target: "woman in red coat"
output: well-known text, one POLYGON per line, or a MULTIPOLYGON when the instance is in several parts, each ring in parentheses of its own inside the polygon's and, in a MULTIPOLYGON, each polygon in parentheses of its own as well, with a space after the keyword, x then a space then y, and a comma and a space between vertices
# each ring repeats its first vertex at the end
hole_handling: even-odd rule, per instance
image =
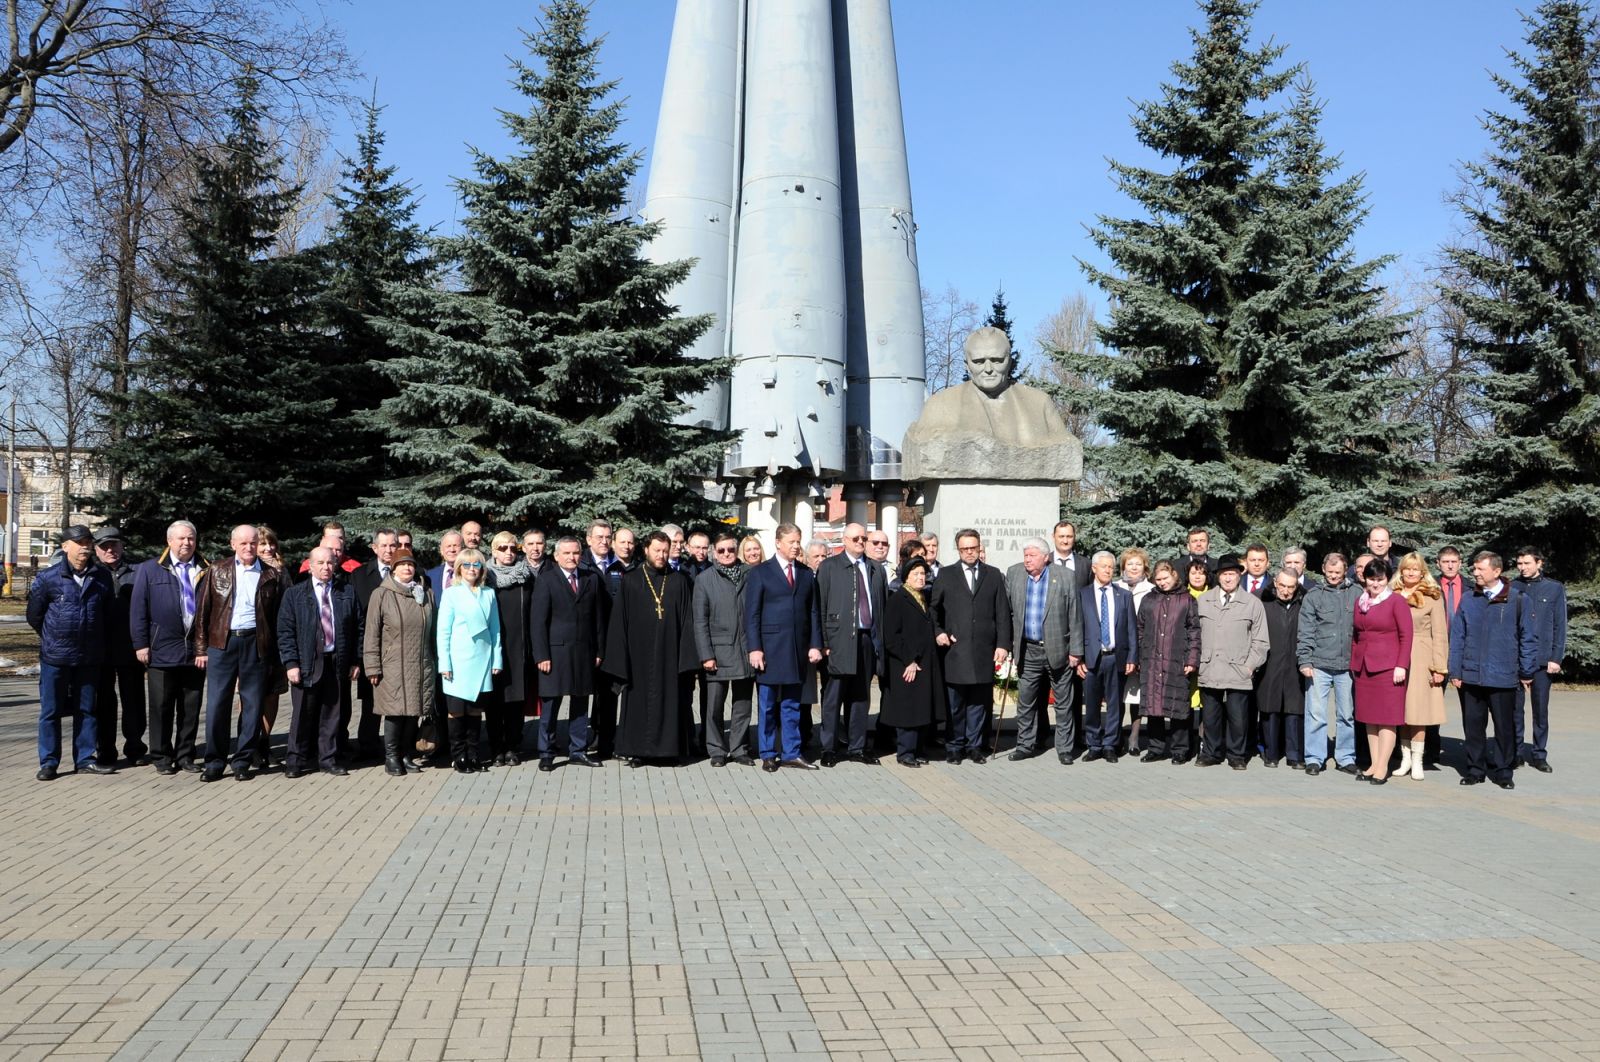
POLYGON ((1369 560, 1361 572, 1365 590, 1355 605, 1351 657, 1356 721, 1366 724, 1371 758, 1370 770, 1357 775, 1358 779, 1381 785, 1387 781, 1390 757, 1394 749, 1397 727, 1405 723, 1406 686, 1413 634, 1412 620, 1408 603, 1390 590, 1391 566, 1382 559, 1369 560))

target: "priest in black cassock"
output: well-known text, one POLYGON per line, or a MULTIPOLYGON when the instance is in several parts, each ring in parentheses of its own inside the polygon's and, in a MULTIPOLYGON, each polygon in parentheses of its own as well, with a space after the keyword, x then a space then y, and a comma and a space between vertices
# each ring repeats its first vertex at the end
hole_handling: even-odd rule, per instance
POLYGON ((691 700, 695 676, 701 664, 696 658, 691 609, 693 585, 689 578, 666 564, 671 540, 659 531, 648 536, 643 564, 624 574, 612 610, 602 670, 616 679, 622 693, 615 751, 635 768, 647 760, 686 761, 694 748, 691 700))

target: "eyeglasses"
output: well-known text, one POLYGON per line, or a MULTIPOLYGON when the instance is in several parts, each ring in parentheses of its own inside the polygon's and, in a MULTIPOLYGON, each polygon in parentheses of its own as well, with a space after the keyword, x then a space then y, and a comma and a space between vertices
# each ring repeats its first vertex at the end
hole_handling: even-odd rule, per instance
POLYGON ((462 569, 480 569, 484 567, 484 564, 480 562, 466 562, 459 565, 462 569))
POLYGON ((847 541, 866 541, 866 535, 855 535, 853 536, 846 536, 847 541))
POLYGON ((958 546, 958 552, 964 553, 971 552, 978 552, 981 547, 975 544, 974 545, 962 546, 958 546))
POLYGON ((737 552, 737 548, 733 546, 722 547, 720 546, 715 548, 714 552, 718 554, 733 554, 737 552))
POLYGON ((493 547, 496 552, 505 551, 514 551, 516 547, 514 544, 507 543, 493 547))
POLYGON ((884 546, 888 545, 888 541, 885 539, 869 539, 870 544, 877 546, 884 546))

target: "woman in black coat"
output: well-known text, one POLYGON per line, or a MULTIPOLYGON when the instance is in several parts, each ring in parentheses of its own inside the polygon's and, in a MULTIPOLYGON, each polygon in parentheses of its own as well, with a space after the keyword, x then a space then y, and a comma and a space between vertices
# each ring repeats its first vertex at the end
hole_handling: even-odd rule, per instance
POLYGON ((1197 672, 1200 656, 1200 632, 1194 598, 1171 562, 1160 561, 1154 567, 1154 589, 1143 598, 1138 613, 1138 643, 1141 680, 1141 711, 1147 723, 1143 729, 1147 748, 1142 763, 1168 758, 1180 765, 1190 758, 1191 708, 1190 676, 1197 672))
POLYGON ((495 691, 486 698, 485 720, 488 730, 488 745, 492 763, 513 766, 519 763, 525 719, 532 702, 534 681, 529 665, 528 617, 533 585, 533 574, 520 550, 518 538, 511 532, 501 531, 492 539, 489 583, 494 589, 499 613, 503 668, 495 678, 495 691))
POLYGON ((897 762, 906 767, 918 767, 927 762, 917 754, 921 735, 934 724, 947 699, 927 596, 928 564, 922 557, 911 557, 900 570, 900 588, 888 597, 884 609, 884 645, 887 662, 888 686, 880 708, 880 722, 897 730, 897 762))

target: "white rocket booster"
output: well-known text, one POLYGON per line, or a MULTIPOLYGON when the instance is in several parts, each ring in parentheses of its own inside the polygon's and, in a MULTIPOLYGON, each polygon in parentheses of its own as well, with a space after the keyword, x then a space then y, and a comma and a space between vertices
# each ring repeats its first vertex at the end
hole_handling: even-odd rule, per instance
POLYGON ((726 398, 714 388, 698 402, 692 419, 739 433, 725 467, 729 477, 775 481, 777 493, 794 496, 822 479, 898 487, 901 443, 923 400, 922 319, 907 162, 889 0, 679 0, 648 187, 646 216, 664 225, 650 252, 657 261, 695 256, 699 264, 673 296, 684 313, 714 313, 720 324, 694 348, 702 356, 730 353, 736 361, 726 398))

